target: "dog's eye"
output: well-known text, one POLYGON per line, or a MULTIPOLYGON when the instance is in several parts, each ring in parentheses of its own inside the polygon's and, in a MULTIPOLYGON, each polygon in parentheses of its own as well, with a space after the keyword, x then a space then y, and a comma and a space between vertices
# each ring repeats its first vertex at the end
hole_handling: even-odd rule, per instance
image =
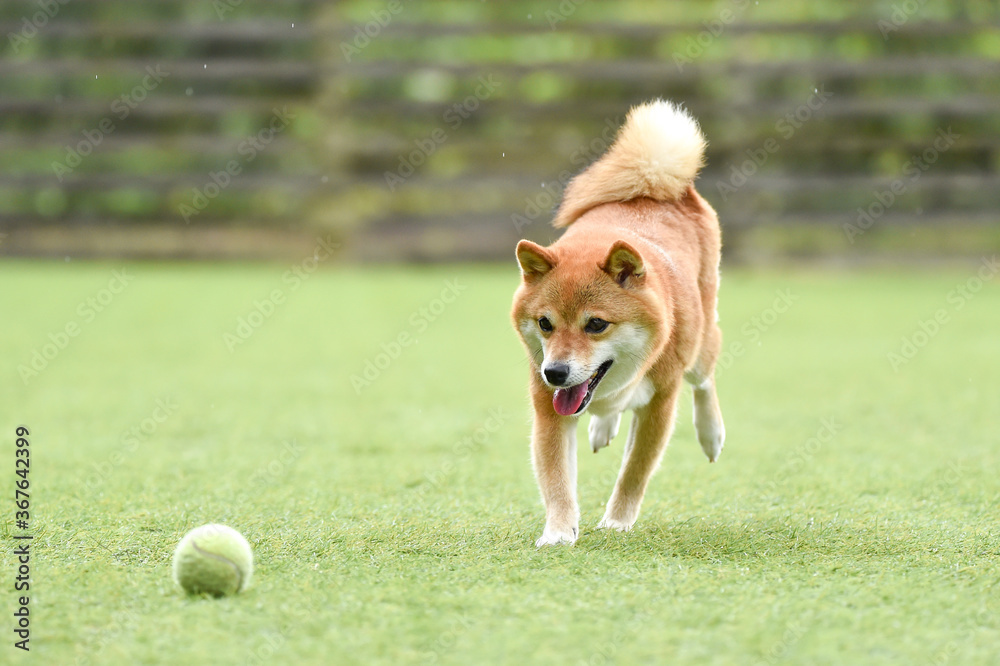
POLYGON ((605 331, 609 325, 609 322, 599 318, 591 318, 587 323, 584 329, 587 333, 591 333, 596 334, 605 331))
POLYGON ((544 332, 551 332, 554 328, 549 320, 545 317, 540 317, 537 322, 540 329, 544 332))

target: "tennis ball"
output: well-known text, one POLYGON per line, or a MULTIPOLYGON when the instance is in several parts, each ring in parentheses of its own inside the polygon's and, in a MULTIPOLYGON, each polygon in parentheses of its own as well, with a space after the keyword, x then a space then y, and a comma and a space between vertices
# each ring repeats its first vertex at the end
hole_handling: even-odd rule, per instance
POLYGON ((222 596, 242 591, 249 585, 253 568, 253 555, 249 543, 239 532, 227 526, 218 524, 208 524, 194 529, 186 534, 176 548, 173 560, 173 578, 187 592, 193 594, 206 593, 216 596, 222 596))

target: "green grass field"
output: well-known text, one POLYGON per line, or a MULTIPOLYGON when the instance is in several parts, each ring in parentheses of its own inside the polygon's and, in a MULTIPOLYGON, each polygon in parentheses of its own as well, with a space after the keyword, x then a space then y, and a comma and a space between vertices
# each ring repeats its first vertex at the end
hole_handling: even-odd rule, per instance
POLYGON ((728 354, 718 380, 729 440, 719 463, 709 466, 694 437, 686 391, 675 435, 631 534, 605 534, 595 530, 620 460, 623 436, 596 456, 580 441, 581 538, 574 548, 534 549, 544 517, 529 463, 527 365, 507 318, 517 267, 323 268, 302 281, 284 265, 128 264, 124 287, 114 276, 118 263, 0 263, 1 454, 2 489, 2 663, 119 664, 996 664, 1000 653, 1000 417, 1000 279, 974 290, 977 267, 930 270, 725 272, 720 310, 728 354), (245 594, 219 600, 185 597, 169 577, 172 550, 186 530, 206 522, 224 522, 242 531, 254 546, 258 572, 245 594), (14 649, 15 534, 31 534, 31 656, 14 649), (31 522, 27 533, 14 525, 14 449, 18 424, 31 431, 31 522))

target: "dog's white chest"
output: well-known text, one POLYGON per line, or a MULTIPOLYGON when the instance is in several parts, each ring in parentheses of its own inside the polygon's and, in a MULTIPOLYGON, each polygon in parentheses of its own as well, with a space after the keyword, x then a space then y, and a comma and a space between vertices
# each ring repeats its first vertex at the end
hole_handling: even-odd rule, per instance
POLYGON ((654 388, 652 382, 645 376, 635 387, 628 399, 625 409, 635 409, 644 406, 650 402, 654 392, 654 388))
POLYGON ((654 391, 653 383, 645 377, 630 389, 626 389, 616 394, 600 400, 594 400, 587 411, 599 417, 615 416, 627 410, 632 410, 647 405, 652 398, 654 391))

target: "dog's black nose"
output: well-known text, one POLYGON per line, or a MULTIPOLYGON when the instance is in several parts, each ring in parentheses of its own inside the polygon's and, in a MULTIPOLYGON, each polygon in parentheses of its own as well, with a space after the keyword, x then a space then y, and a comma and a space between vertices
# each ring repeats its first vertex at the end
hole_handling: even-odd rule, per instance
POLYGON ((543 370, 543 373, 548 382, 555 386, 559 386, 563 385, 570 373, 570 368, 568 364, 560 363, 554 363, 543 370))

